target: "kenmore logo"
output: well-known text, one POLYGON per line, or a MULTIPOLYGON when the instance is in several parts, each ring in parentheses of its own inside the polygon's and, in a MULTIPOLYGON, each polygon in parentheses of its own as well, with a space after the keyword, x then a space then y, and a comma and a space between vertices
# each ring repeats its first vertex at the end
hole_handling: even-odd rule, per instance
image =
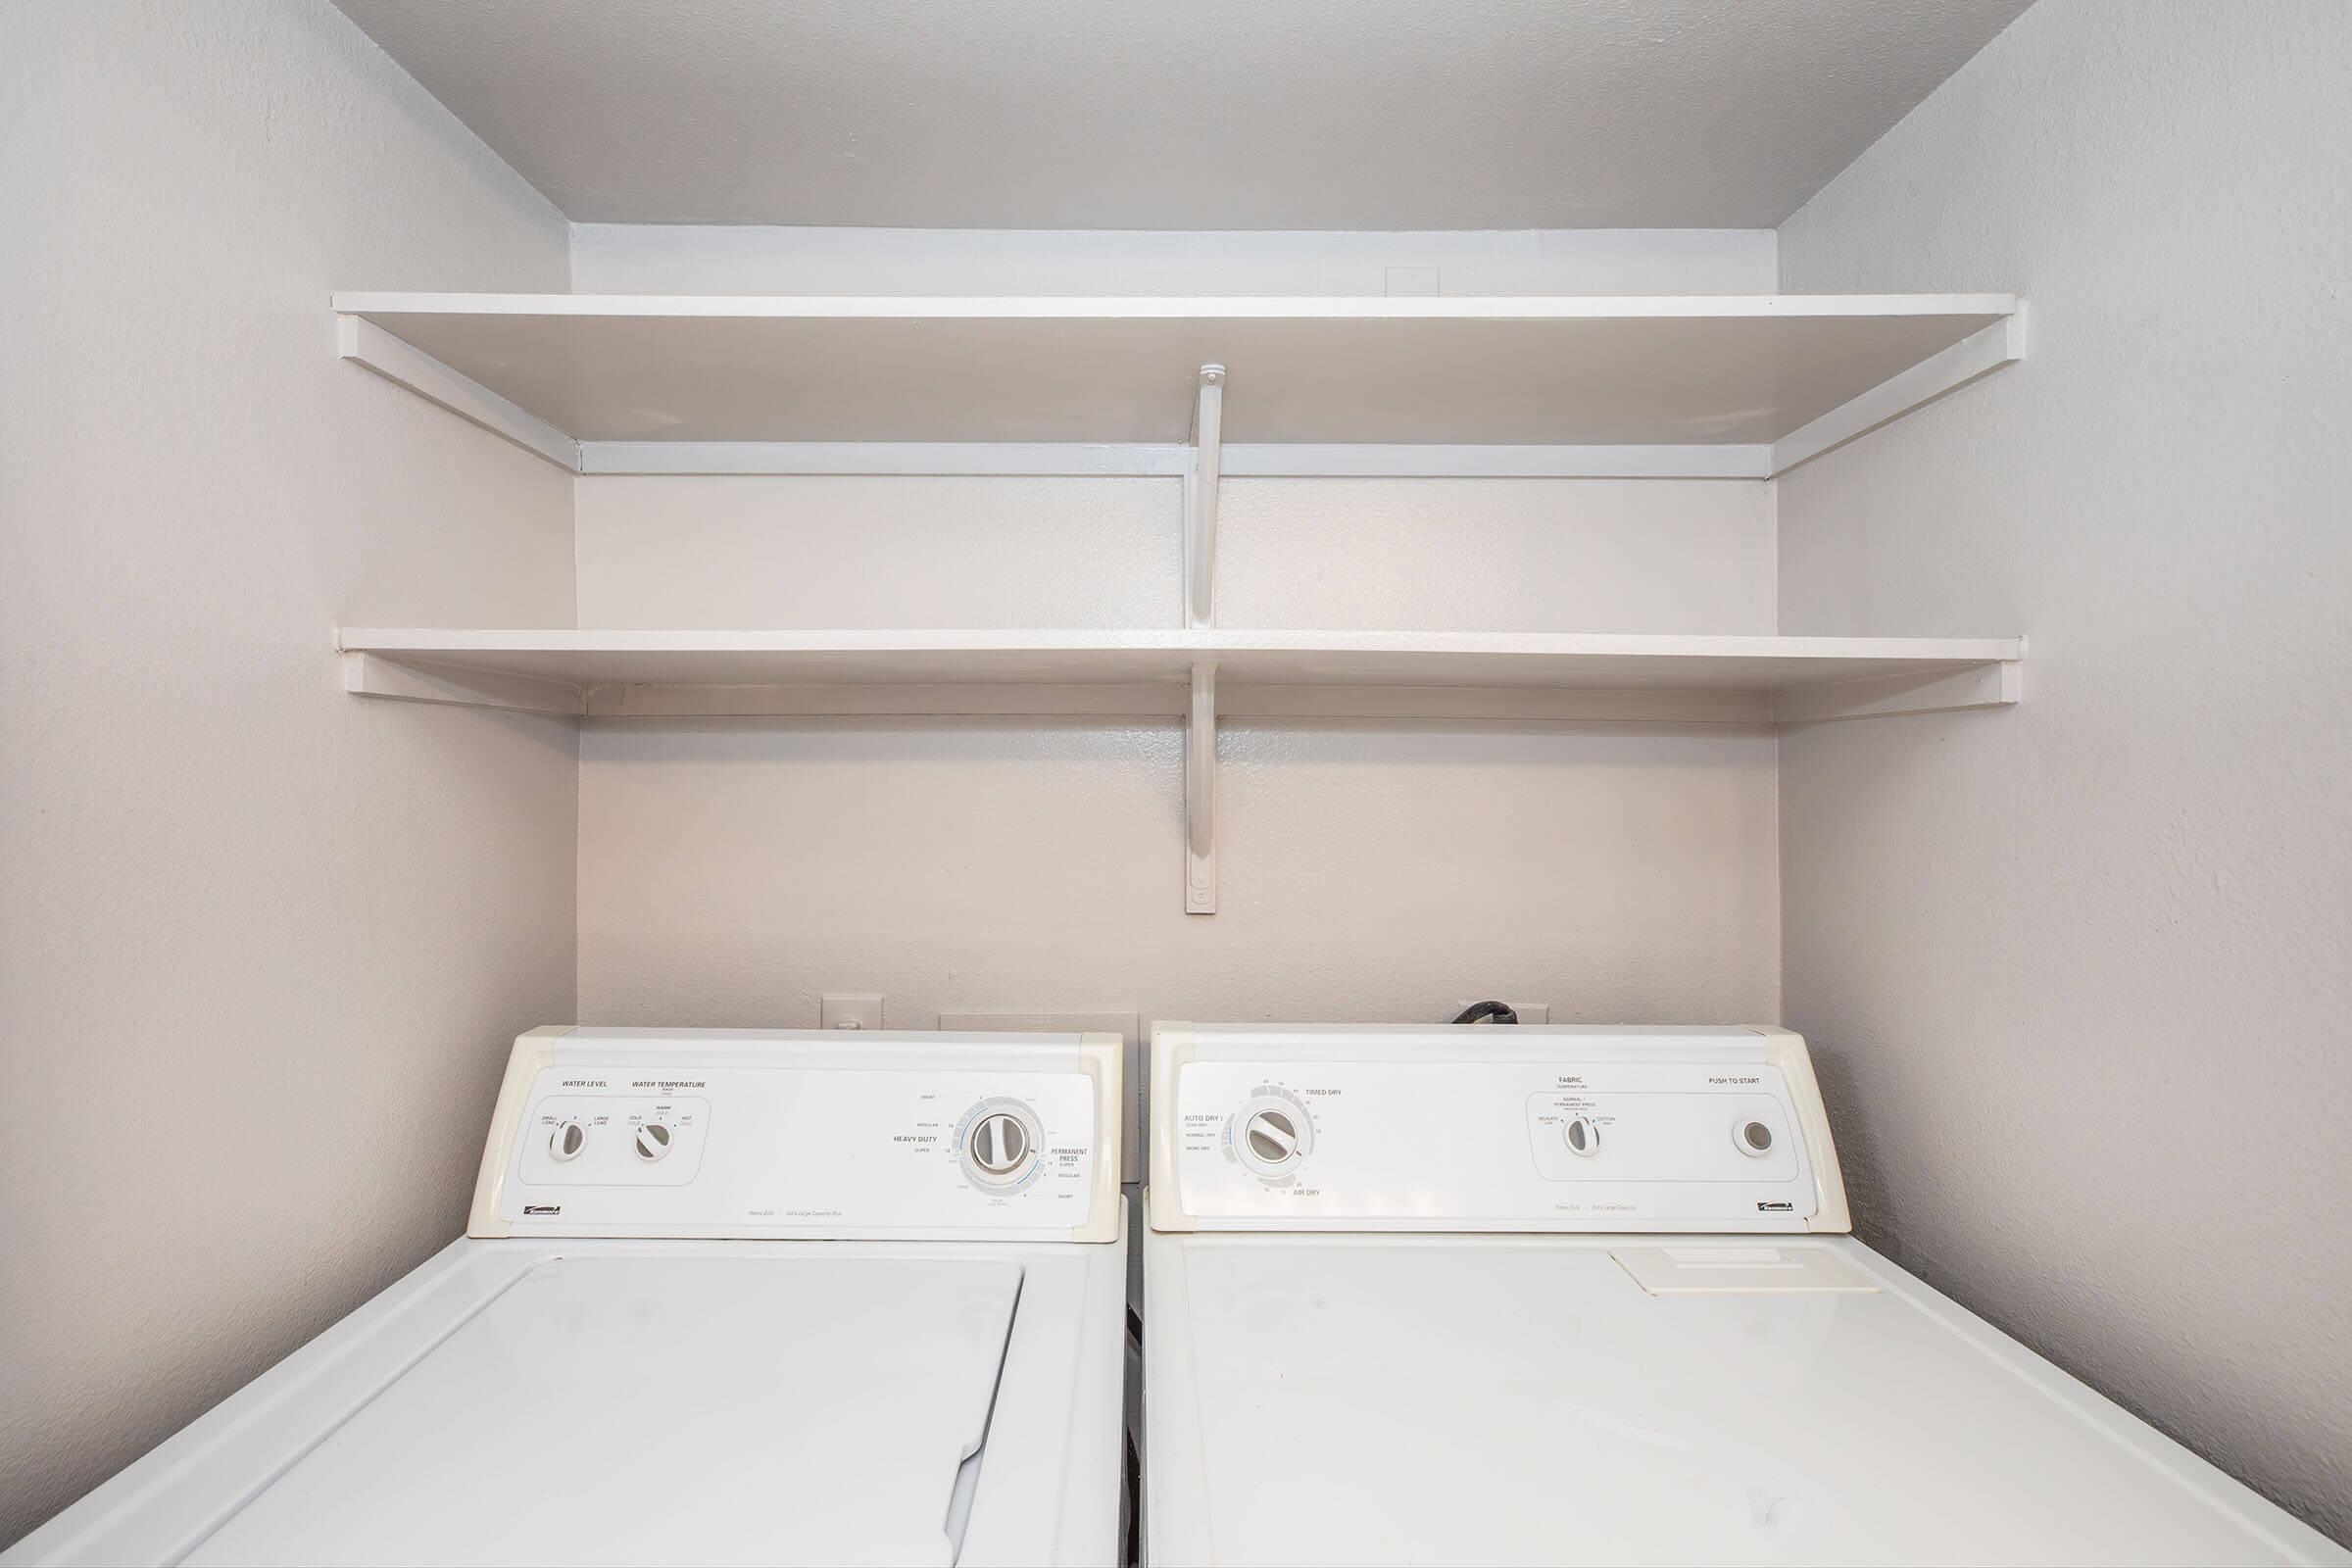
POLYGON ((1793 1206, 1790 1201, 1781 1200, 1759 1200, 1756 1205, 1759 1211, 1769 1212, 1791 1211, 1793 1206))
POLYGON ((561 1214, 561 1204, 530 1204, 526 1203, 523 1208, 523 1213, 526 1217, 533 1216, 554 1216, 561 1214))

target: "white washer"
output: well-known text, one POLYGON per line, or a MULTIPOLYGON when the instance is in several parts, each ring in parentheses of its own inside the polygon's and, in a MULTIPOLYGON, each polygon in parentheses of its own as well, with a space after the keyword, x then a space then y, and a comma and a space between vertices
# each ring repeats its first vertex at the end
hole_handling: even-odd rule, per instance
POLYGON ((2348 1562, 2352 1555, 1851 1240, 1836 1153, 1802 1040, 1772 1029, 1265 1028, 1158 1024, 1152 1045, 1145 1320, 1146 1557, 1153 1563, 1457 1563, 2348 1562))
POLYGON ((1125 1286, 1119 1195, 1120 1042, 1115 1038, 548 1028, 516 1041, 484 1154, 467 1235, 15 1547, 8 1563, 1111 1563, 1117 1550, 1125 1286))

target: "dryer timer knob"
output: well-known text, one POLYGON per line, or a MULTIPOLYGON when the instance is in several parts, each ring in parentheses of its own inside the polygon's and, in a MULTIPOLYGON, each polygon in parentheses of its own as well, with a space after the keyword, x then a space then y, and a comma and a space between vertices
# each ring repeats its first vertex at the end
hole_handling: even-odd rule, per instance
POLYGON ((1305 1108, 1290 1092, 1267 1087, 1238 1109, 1228 1121, 1225 1134, 1230 1154, 1262 1180, 1276 1186, 1295 1180, 1293 1172, 1315 1150, 1316 1130, 1305 1108))
POLYGON ((1260 1109, 1250 1117, 1243 1128, 1243 1141, 1250 1152, 1263 1166, 1272 1167, 1288 1164, 1298 1152, 1299 1138, 1297 1124, 1292 1114, 1277 1108, 1260 1109))

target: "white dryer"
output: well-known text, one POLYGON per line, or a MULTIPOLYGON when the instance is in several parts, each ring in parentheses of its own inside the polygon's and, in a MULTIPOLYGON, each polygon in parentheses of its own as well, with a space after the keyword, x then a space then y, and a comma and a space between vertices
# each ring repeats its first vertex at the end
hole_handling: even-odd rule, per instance
POLYGON ((484 1155, 467 1235, 13 1548, 9 1563, 1111 1563, 1117 1551, 1125 1287, 1119 1187, 1120 1045, 1116 1038, 546 1028, 516 1041, 484 1155))
POLYGON ((1775 1029, 1300 1028, 1158 1025, 1153 1035, 1145 1280, 1146 1558, 1154 1564, 1469 1563, 2347 1562, 2352 1555, 1852 1240, 1831 1134, 1802 1040, 1775 1029))

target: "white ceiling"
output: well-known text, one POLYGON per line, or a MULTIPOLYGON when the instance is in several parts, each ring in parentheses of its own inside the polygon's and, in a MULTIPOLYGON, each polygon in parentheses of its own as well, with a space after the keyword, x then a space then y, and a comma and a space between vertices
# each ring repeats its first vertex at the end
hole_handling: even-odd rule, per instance
POLYGON ((2023 10, 2025 0, 337 0, 343 11, 574 220, 928 227, 1405 229, 1775 226, 2023 10))

